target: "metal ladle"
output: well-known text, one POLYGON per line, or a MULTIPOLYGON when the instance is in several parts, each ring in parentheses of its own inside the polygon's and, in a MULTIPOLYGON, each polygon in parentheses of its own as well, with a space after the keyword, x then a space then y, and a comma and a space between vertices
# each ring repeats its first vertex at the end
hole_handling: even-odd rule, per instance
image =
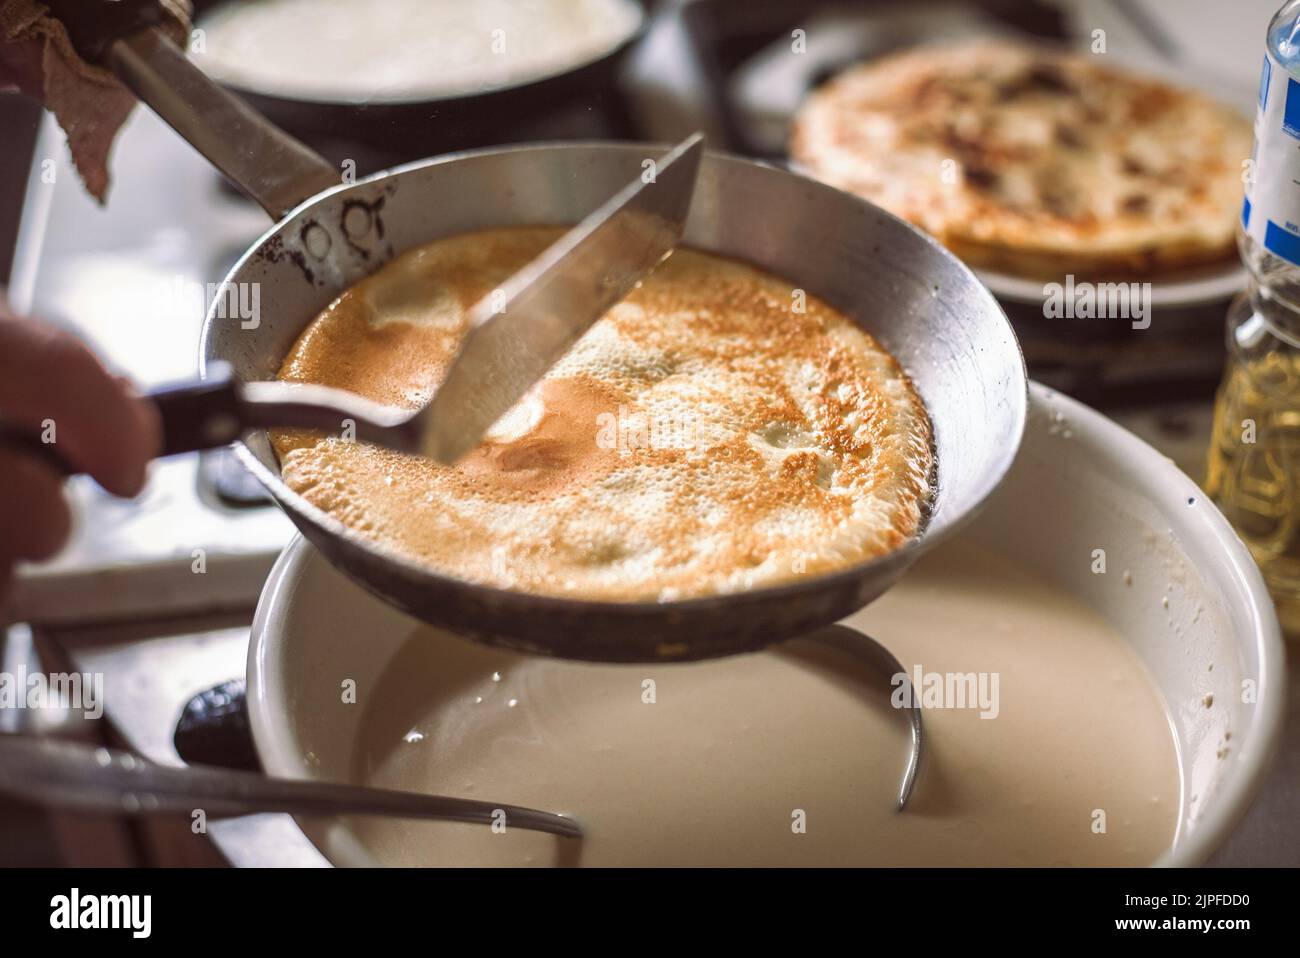
POLYGON ((214 817, 270 812, 329 815, 359 814, 491 824, 504 820, 505 826, 544 832, 567 838, 581 838, 584 832, 574 820, 552 813, 508 804, 311 781, 272 778, 256 773, 205 766, 169 767, 150 762, 128 752, 50 738, 0 734, 0 791, 22 800, 93 812, 121 814, 191 813, 199 809, 214 817))
POLYGON ((861 659, 875 671, 888 676, 892 685, 896 678, 907 691, 904 701, 909 702, 908 717, 910 732, 910 754, 899 785, 897 811, 903 811, 911 795, 921 762, 923 743, 921 712, 918 696, 904 667, 887 648, 866 634, 841 624, 832 624, 802 638, 836 648, 861 659))
MULTIPOLYGON (((576 821, 557 814, 508 804, 339 784, 271 778, 258 773, 203 765, 172 767, 156 764, 128 752, 36 736, 0 735, 0 791, 16 798, 59 807, 114 814, 190 814, 198 808, 215 817, 271 812, 326 815, 359 814, 491 824, 504 818, 505 825, 572 838, 584 837, 576 821)), ((882 644, 851 628, 836 623, 806 637, 858 657, 877 672, 901 681, 908 689, 911 749, 899 786, 897 811, 903 811, 912 793, 921 759, 923 742, 920 708, 903 665, 882 644)))

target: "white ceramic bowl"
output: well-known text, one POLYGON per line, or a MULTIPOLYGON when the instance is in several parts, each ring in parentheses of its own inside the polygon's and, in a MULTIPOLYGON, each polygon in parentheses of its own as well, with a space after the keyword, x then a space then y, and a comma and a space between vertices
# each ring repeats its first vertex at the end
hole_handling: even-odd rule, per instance
MULTIPOLYGON (((1041 571, 1100 611, 1143 659, 1169 709, 1179 750, 1183 783, 1178 838, 1157 864, 1202 864, 1227 837, 1259 787, 1280 732, 1285 690, 1285 653, 1275 613, 1256 567, 1224 518, 1175 464, 1100 414, 1034 383, 1024 444, 1013 471, 971 527, 975 539, 1041 571), (1108 575, 1092 574, 1093 549, 1106 549, 1108 575), (1232 747, 1220 756, 1220 746, 1230 729, 1232 747), (1215 708, 1204 707, 1205 696, 1212 694, 1215 708)), ((255 617, 248 668, 248 695, 254 738, 265 769, 274 776, 349 781, 362 708, 339 709, 339 676, 351 678, 363 689, 377 681, 412 628, 410 619, 372 598, 334 571, 300 538, 286 549, 269 578, 255 617)), ((372 859, 342 820, 301 824, 312 840, 335 865, 370 865, 372 859)))

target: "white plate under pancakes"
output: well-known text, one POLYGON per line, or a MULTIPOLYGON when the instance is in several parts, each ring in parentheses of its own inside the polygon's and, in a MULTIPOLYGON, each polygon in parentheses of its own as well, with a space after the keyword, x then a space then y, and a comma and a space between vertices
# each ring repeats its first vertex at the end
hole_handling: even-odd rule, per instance
MULTIPOLYGON (((1161 274, 1150 277, 1151 310, 1184 309, 1226 302, 1246 288, 1248 274, 1241 262, 1234 260, 1186 270, 1176 274, 1161 274)), ((984 269, 974 269, 975 274, 1001 302, 1042 306, 1046 300, 1045 281, 1026 278, 984 269)))
MULTIPOLYGON (((1104 616, 1141 660, 1166 704, 1177 746, 1181 780, 1176 841, 1157 863, 1187 866, 1204 862, 1231 831, 1254 796, 1279 736, 1284 693, 1284 650, 1272 605, 1248 553, 1219 513, 1172 463, 1101 415, 1034 384, 1028 430, 1015 468, 968 533, 979 545, 1037 568, 1104 616), (1107 549, 1108 573, 1093 573, 1096 548, 1107 549)), ((353 773, 363 708, 340 706, 340 675, 354 680, 364 696, 395 657, 413 624, 337 575, 300 539, 286 550, 268 582, 256 615, 250 647, 248 689, 253 733, 263 765, 271 775, 344 780, 353 773)), ((376 857, 347 822, 302 823, 309 838, 336 865, 372 865, 376 857)))

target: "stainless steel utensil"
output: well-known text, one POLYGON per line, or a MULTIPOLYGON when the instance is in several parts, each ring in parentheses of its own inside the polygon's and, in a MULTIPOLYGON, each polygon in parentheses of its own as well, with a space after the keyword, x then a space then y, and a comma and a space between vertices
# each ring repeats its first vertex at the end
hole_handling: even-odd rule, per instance
POLYGON ((420 434, 417 450, 447 465, 455 462, 478 445, 484 433, 534 385, 606 311, 632 290, 633 286, 670 253, 680 239, 690 207, 703 150, 703 136, 696 132, 655 162, 652 177, 639 176, 506 281, 498 295, 484 298, 470 311, 469 328, 456 357, 431 401, 411 421, 420 434))
MULTIPOLYGON (((271 381, 239 383, 225 367, 214 367, 204 383, 161 390, 149 395, 161 417, 164 456, 230 444, 251 428, 294 427, 336 432, 349 423, 356 438, 452 464, 477 445, 488 428, 555 364, 590 326, 672 251, 682 234, 703 150, 703 136, 695 133, 656 161, 654 178, 636 177, 507 281, 501 290, 472 307, 466 339, 431 401, 416 412, 382 405, 343 390, 316 385, 271 381)), ((0 425, 0 443, 23 445, 69 471, 56 449, 0 425)))
MULTIPOLYGON (((257 768, 256 748, 247 723, 249 707, 243 679, 223 683, 196 696, 186 706, 174 737, 177 750, 189 764, 191 757, 219 755, 218 764, 231 768, 257 768)), ((897 687, 906 691, 906 713, 910 742, 908 758, 899 781, 897 809, 903 811, 913 791, 922 759, 923 746, 922 712, 918 697, 905 667, 887 648, 869 636, 849 626, 837 624, 813 632, 801 639, 833 647, 860 660, 882 679, 881 686, 890 696, 897 687)), ((256 649, 266 633, 255 629, 250 654, 250 676, 255 674, 256 649)))
POLYGON ((114 814, 191 814, 198 809, 213 817, 270 812, 331 815, 358 814, 455 821, 526 829, 579 839, 583 831, 575 821, 553 813, 507 804, 319 782, 270 778, 256 773, 201 766, 169 767, 152 763, 127 752, 48 738, 2 734, 0 738, 0 792, 45 805, 114 814))
POLYGON ((912 793, 922 759, 923 749, 922 711, 917 694, 903 665, 887 648, 871 637, 847 625, 833 624, 808 634, 805 639, 834 647, 861 659, 888 681, 890 688, 899 685, 907 690, 906 701, 910 703, 907 710, 910 738, 909 758, 900 781, 897 810, 903 811, 912 793))
MULTIPOLYGON (((825 626, 869 603, 893 584, 922 553, 965 523, 1001 480, 1015 457, 1027 414, 1027 380, 1019 346, 1003 311, 972 273, 936 241, 863 200, 793 174, 740 159, 705 154, 683 241, 702 250, 747 261, 827 300, 877 338, 902 363, 925 403, 934 427, 937 473, 928 524, 918 539, 891 553, 840 572, 782 586, 679 602, 606 603, 536 595, 470 584, 405 559, 308 503, 285 485, 265 431, 243 435, 236 451, 300 529, 331 562, 392 605, 468 638, 536 653, 605 661, 686 660, 753 650, 825 626)), ((205 318, 200 371, 205 377, 224 362, 245 385, 272 379, 300 331, 334 297, 401 252, 440 238, 488 227, 577 223, 641 172, 663 148, 636 144, 549 144, 470 152, 423 161, 322 191, 322 162, 303 148, 286 149, 282 133, 267 140, 266 122, 207 80, 160 34, 150 28, 100 43, 101 56, 145 100, 273 215, 293 208, 231 268, 226 284, 259 284, 262 320, 251 325, 225 315, 218 302, 205 318)))

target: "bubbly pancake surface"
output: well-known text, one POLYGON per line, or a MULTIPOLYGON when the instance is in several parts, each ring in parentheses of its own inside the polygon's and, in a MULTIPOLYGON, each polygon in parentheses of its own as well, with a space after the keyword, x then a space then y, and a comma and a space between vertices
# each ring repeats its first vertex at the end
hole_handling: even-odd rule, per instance
MULTIPOLYGON (((674 600, 769 585, 836 570, 898 547, 919 530, 932 462, 930 425, 921 401, 895 360, 867 334, 818 298, 744 264, 681 248, 601 319, 522 401, 496 424, 482 445, 454 468, 331 435, 283 431, 272 434, 287 484, 316 506, 388 548, 447 575, 503 588, 592 600, 674 600)), ((408 252, 338 297, 307 327, 283 363, 279 378, 342 387, 379 401, 414 408, 426 402, 454 357, 470 308, 561 235, 558 229, 527 227, 484 231, 448 238, 408 252)))

